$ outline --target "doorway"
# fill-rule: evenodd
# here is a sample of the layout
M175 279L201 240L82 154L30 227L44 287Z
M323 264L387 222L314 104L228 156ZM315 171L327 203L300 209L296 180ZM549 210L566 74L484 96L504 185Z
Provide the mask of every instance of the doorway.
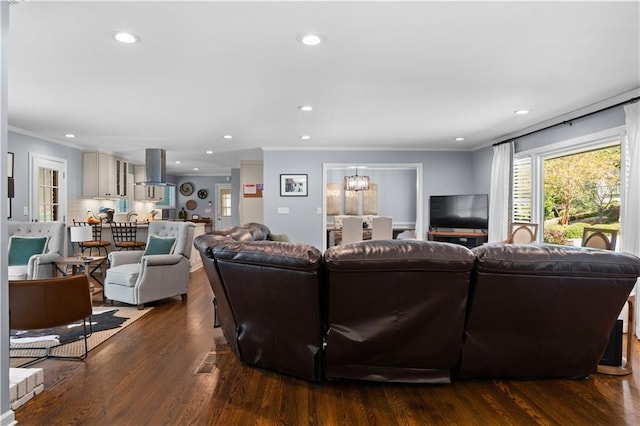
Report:
M30 197L29 217L31 221L48 222L66 222L67 208L67 184L66 180L67 168L67 164L66 160L39 154L29 153L30 181Z
M217 229L227 227L232 225L232 214L231 191L231 184L215 184L216 194L216 210L214 228Z
M327 243L329 239L328 232L332 227L335 216L347 214L391 216L394 229L414 229L417 239L423 239L423 177L422 163L327 163L323 165L323 236L323 247L327 247ZM349 200L348 194L343 187L343 177L356 174L361 175L369 175L373 190L375 184L375 192L372 197L365 198L364 194L356 194L358 198L353 200Z

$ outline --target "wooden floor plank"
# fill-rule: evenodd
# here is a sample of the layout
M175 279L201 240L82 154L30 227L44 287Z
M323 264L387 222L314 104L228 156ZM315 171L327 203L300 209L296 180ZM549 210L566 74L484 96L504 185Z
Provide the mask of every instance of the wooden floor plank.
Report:
M221 329L213 329L212 295L205 273L200 269L192 274L188 300L183 302L179 297L156 303L153 310L91 352L85 362L46 360L36 366L45 368L45 391L18 409L15 415L20 425L172 425L176 424L215 425L501 425L611 425L640 424L640 344L635 340L634 375L618 377L596 374L585 380L455 380L449 385L424 385L386 384L335 380L317 384L242 365L221 337ZM216 352L215 364L208 373L197 373L207 355Z

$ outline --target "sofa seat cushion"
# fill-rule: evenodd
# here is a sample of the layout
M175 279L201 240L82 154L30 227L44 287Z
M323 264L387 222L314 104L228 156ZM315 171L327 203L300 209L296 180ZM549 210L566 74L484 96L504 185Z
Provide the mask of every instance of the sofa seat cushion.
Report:
M140 270L140 264L137 263L133 264L125 264L113 267L107 270L107 279L110 284L115 284L123 286L134 287L137 281Z
M27 266L25 265L16 265L12 266L8 266L8 280L25 280L27 277Z

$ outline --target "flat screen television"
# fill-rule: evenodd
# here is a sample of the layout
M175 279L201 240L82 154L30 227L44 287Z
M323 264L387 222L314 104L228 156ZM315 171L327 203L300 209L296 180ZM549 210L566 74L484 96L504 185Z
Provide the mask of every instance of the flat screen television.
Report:
M468 194L466 195L446 195L430 196L430 228L434 230L441 228L488 229L488 194Z

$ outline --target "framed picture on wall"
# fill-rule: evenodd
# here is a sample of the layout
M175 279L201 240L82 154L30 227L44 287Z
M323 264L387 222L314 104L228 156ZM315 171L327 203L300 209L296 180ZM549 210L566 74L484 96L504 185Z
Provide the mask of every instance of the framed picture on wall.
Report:
M280 174L280 196L308 196L308 186L307 182L308 176L307 174Z

